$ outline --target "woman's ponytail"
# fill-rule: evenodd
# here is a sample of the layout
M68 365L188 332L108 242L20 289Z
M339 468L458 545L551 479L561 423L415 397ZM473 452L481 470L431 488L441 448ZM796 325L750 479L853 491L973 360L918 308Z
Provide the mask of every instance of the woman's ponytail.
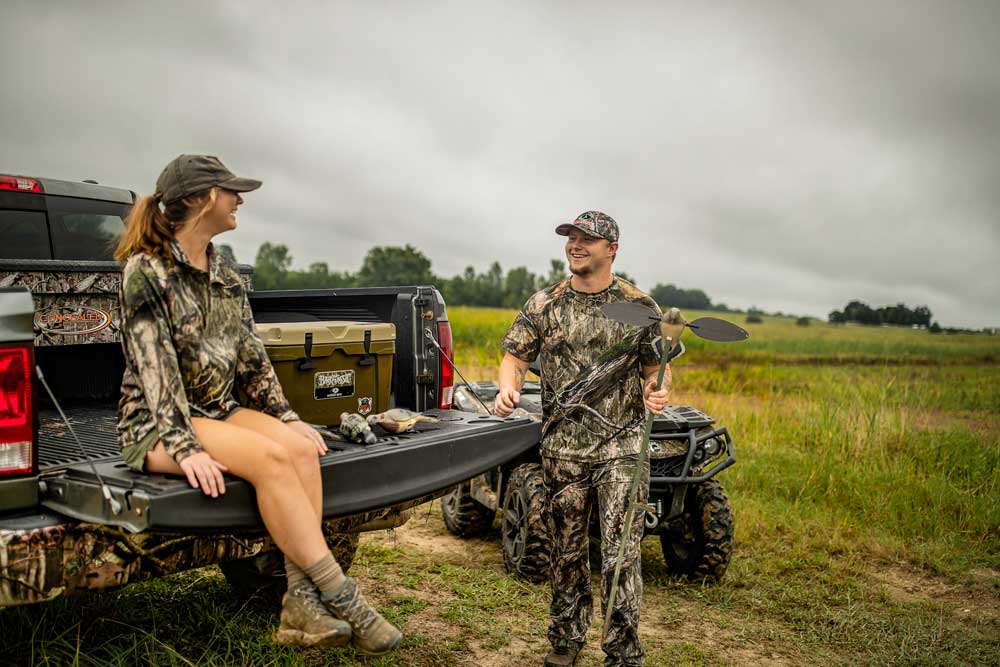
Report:
M172 225L160 208L160 192L154 195L142 196L136 201L126 219L124 231L114 253L114 259L123 265L133 254L141 252L160 256L170 259L170 243L174 235Z

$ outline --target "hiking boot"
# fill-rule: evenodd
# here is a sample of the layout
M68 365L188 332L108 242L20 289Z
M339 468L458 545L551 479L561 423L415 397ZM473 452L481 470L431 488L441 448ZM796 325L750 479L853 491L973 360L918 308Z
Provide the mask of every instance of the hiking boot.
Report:
M350 641L352 633L351 627L348 623L333 616L320 601L319 590L307 583L289 590L283 597L279 628L274 634L273 641L278 644L301 646L342 646Z
M346 576L346 581L337 593L330 595L322 594L320 598L325 607L335 616L349 623L353 631L353 646L362 653L374 656L386 654L396 648L402 640L402 634L371 606L360 592L354 579Z
M559 642L545 658L544 667L572 667L575 663L580 649L565 642Z

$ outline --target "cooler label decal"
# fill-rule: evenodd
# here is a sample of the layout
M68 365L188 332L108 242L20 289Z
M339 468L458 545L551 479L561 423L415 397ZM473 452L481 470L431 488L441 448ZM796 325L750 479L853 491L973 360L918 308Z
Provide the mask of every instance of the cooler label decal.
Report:
M314 376L314 396L315 400L333 399L353 396L355 388L355 372L351 370L339 370L335 371L319 371Z

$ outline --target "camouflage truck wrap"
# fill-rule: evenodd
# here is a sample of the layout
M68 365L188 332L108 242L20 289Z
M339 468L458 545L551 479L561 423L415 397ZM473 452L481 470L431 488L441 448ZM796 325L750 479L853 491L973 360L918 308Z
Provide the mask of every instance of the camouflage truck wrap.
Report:
M31 291L36 309L33 320L35 332L34 343L35 347L105 343L120 343L121 309L119 299L121 284L121 269L113 262L53 261L51 266L39 271L38 261L0 259L0 288L23 287ZM240 276L248 293L253 291L252 270L251 266L241 265Z
M214 564L258 556L274 549L273 541L266 533L222 532L203 535L184 535L148 532L132 533L122 528L87 522L68 521L58 515L48 514L41 518L51 518L51 525L18 529L15 522L0 522L0 603L0 606L11 606L45 601L76 592L118 587L133 582ZM390 529L403 524L410 518L411 508L441 494L432 494L396 506L323 522L323 531L338 561L346 565L351 562L358 533L370 530Z

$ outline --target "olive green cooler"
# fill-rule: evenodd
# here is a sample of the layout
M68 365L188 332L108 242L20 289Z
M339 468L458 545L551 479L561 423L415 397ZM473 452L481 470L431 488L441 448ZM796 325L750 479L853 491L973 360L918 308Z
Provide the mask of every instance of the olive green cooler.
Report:
M395 329L392 323L369 323L342 321L314 321L306 322L256 324L256 330L263 342L284 391L294 410L307 422L325 425L339 425L341 412L367 414L381 412L389 408L393 358L395 350Z

